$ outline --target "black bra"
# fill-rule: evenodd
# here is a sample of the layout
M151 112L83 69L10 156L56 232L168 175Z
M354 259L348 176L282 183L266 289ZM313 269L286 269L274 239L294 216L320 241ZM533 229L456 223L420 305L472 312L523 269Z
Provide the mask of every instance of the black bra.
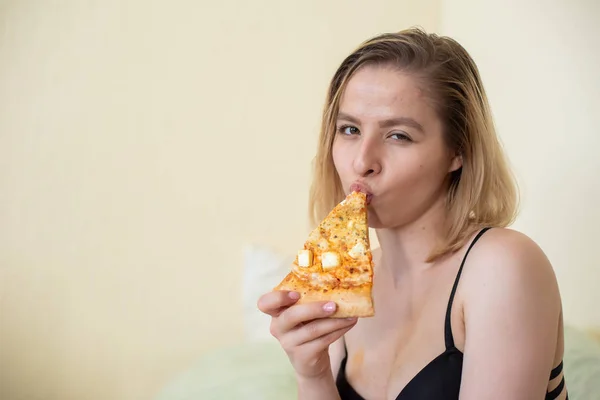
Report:
M414 399L425 400L450 400L459 398L463 360L463 353L455 347L451 326L451 310L455 294L465 261L472 247L489 228L484 228L476 236L468 248L462 261L453 285L446 311L444 332L445 340L445 351L436 357L413 377L397 396L395 400L410 400ZM347 381L345 371L348 355L346 349L346 355L342 361L336 380L337 389L342 400L364 400ZM559 385L553 390L547 393L545 399L550 400L557 399L565 386L564 375ZM563 363L561 363L551 371L550 381L560 375Z

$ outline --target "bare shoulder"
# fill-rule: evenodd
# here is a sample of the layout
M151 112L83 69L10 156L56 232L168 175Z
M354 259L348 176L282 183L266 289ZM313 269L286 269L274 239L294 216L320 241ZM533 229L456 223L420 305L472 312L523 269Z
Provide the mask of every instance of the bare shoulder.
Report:
M544 295L549 306L553 304L557 306L560 304L558 287L553 267L545 253L537 243L526 235L516 230L505 228L494 228L485 233L473 247L465 264L465 280L469 280L468 292L478 292L491 289L490 286L498 286L502 288L506 296L533 295Z
M551 370L562 356L560 343L561 303L557 282L552 265L540 247L531 238L515 230L494 228L485 233L473 247L465 263L462 281L461 307L465 331L463 379L460 398L471 399L494 399L499 398L524 399L535 398L546 391ZM496 389L501 383L503 390L500 394Z
M492 228L482 236L472 251L473 257L487 257L491 256L495 257L509 258L514 261L536 257L538 261L544 261L545 267L551 267L549 262L540 246L532 239L528 236L516 230L505 228Z

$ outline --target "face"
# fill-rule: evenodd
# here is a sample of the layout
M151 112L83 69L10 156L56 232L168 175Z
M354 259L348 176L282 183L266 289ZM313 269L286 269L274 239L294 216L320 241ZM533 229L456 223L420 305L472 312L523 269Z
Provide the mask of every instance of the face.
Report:
M393 228L412 223L445 198L449 173L461 167L461 160L449 149L444 140L442 123L417 83L415 78L392 67L378 66L367 66L356 72L349 82L340 103L332 152L334 164L346 194L357 187L370 194L369 219L372 228Z

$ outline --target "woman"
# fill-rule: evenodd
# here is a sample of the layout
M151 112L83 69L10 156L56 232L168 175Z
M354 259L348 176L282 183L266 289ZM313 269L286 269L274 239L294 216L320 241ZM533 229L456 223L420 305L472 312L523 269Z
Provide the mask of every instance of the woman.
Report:
M319 220L357 184L370 194L369 225L376 230L380 246L373 254L375 269L373 292L376 316L358 320L328 318L336 304L315 303L295 305L299 294L280 291L265 294L258 301L259 310L272 316L271 332L280 342L295 369L300 399L451 399L472 400L565 399L567 395L562 372L563 334L561 300L552 266L540 248L527 236L506 228L515 218L518 194L495 132L485 93L475 64L466 51L454 40L413 29L368 40L344 60L331 82L324 114L311 196L315 221Z

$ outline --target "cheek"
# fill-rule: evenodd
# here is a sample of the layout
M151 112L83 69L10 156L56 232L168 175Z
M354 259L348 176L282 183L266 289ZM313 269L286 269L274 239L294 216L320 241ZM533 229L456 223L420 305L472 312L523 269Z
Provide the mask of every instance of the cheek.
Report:
M404 158L400 162L394 163L395 165L391 166L391 178L394 182L395 186L403 191L407 190L407 187L413 187L417 186L425 180L426 180L429 172L428 167L423 160L417 159Z
M344 150L342 145L339 141L334 141L332 148L332 158L334 166L337 172L341 179L343 179L346 172L351 164L351 161L347 151Z
M405 191L410 188L410 191L420 192L422 190L429 192L432 187L438 187L446 174L446 161L437 151L429 151L425 152L417 151L412 153L407 153L402 157L397 157L396 161L394 165L390 165L393 175L392 179L399 189Z

